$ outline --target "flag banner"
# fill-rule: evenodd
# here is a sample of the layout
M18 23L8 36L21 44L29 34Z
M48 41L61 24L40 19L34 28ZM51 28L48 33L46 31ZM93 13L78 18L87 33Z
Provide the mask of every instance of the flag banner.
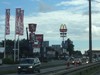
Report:
M9 24L10 18L10 9L6 9L6 14L5 27L5 35L9 35L10 33L10 22Z
M36 28L37 24L32 23L30 24L29 25L29 31L32 33L36 31Z
M20 20L19 31L19 35L23 35L24 31L24 10L21 10Z
M18 34L19 34L19 31L20 27L19 29L20 21L21 9L22 8L16 8L16 16L15 29L15 33Z

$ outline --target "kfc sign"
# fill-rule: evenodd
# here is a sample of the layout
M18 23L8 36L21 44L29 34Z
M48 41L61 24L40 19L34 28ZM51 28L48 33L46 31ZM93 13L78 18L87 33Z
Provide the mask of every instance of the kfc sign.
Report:
M30 24L29 25L29 30L31 33L36 31L36 26L37 24L32 23Z

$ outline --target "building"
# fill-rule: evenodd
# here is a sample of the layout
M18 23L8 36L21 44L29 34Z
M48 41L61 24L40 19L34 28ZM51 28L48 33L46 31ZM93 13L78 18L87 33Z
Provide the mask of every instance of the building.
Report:
M100 57L100 50L92 50L92 57ZM85 54L84 55L88 56L89 55L89 51L85 51Z
M52 45L52 48L56 51L60 53L61 51L61 46L59 45Z

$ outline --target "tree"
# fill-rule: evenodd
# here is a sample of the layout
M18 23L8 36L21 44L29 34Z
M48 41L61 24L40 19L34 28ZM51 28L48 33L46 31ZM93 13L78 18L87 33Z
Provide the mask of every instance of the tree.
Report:
M73 42L68 38L66 42L67 42L67 51L69 52L69 56L71 56L73 54L74 48Z
M81 51L77 50L78 51L74 51L74 53L73 53L75 57L81 57L82 55Z

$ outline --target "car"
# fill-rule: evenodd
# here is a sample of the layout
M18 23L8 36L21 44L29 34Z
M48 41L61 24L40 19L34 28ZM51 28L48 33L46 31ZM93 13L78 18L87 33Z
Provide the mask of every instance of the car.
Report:
M75 58L75 63L81 65L82 64L82 60L79 58Z
M33 72L38 71L40 74L40 67L41 63L39 59L40 58L22 58L21 60L20 58L19 64L17 68L18 75L19 74L22 72L28 73L26 72L31 73L35 73Z
M67 63L72 64L73 66L74 62L74 57L70 57L72 58L68 58Z

